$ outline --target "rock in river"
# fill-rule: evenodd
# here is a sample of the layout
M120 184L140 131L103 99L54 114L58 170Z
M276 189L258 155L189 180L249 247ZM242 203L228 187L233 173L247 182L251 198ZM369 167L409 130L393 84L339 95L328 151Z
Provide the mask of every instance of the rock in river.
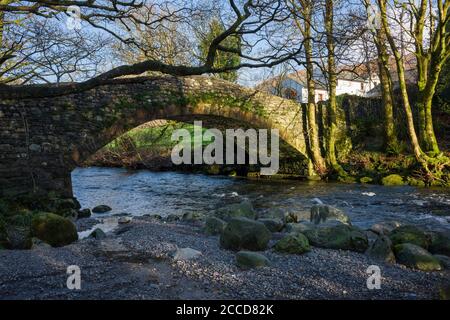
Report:
M397 260L397 262L411 268L416 269L423 271L438 271L443 269L438 259L432 256L428 251L417 245L408 243L395 245L394 249Z
M262 267L269 266L270 262L268 258L261 254L253 252L245 251L241 251L237 253L236 258L236 263L240 268L245 270Z
M372 243L366 253L369 256L376 260L387 263L395 263L395 256L392 249L392 243L390 239L386 236L384 235L380 235L374 243Z
M437 233L432 233L431 238L431 243L429 247L429 251L434 254L438 254L445 255L450 257L450 234L448 233L439 232Z
M348 216L342 211L338 209L331 206L325 205L316 205L311 208L310 221L317 225L318 224L326 222L329 220L337 220L345 224L350 224L350 220Z
M227 221L233 218L240 217L244 217L250 219L256 219L256 213L250 201L244 201L244 202L237 204L232 204L216 210L215 212L215 216L223 220Z
M99 240L101 240L107 237L105 233L102 229L98 228L97 227L94 231L93 230L89 236L89 238L93 238Z
M263 223L245 218L234 218L227 225L220 238L220 243L223 248L233 250L239 250L244 249L254 251L262 251L266 249L271 238L271 233Z
M269 230L270 231L276 233L276 232L280 232L284 227L284 222L280 219L276 219L262 218L264 219L259 219L258 221L263 223Z
M414 226L410 226L406 225L393 230L389 235L389 239L390 238L394 246L399 244L408 243L414 244L423 248L428 249L430 243L428 238L425 233L421 230Z
M211 235L219 235L222 233L226 226L226 222L218 218L214 217L208 217L205 222L204 230L206 234Z
M288 235L276 243L274 249L279 252L283 253L294 254L302 254L310 251L311 249L308 240L303 234L299 233L297 234L292 234Z
M345 250L354 251L364 253L368 248L368 239L366 234L358 228L342 224L341 225L329 226L319 226L314 229L304 231L305 235L313 246L330 249Z
M95 213L99 214L106 213L112 211L112 208L106 205L99 205L92 209L92 212Z

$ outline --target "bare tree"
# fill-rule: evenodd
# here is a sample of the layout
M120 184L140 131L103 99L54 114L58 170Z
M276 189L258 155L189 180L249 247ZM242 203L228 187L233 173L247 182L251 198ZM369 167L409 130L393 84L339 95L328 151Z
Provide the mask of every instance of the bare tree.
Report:
M30 97L60 95L85 90L99 85L108 80L127 75L137 75L150 71L159 72L179 76L226 72L246 68L272 67L289 60L300 52L302 43L278 31L279 24L289 19L291 14L285 4L285 0L264 0L256 1L248 0L240 2L233 0L228 0L227 4L226 25L225 30L212 41L208 49L208 53L204 63L192 63L180 65L168 63L160 59L150 58L143 61L117 67L105 72L86 81L47 88L36 87L24 89L19 87L12 87L4 86L0 87L0 97ZM202 5L194 1L163 1L152 5L159 8L163 7L167 14L162 17L154 16L144 20L137 12L147 2L127 1L96 1L92 0L68 1L36 0L36 1L0 3L0 10L12 16L20 16L27 14L49 18L62 19L61 15L68 15L66 11L69 5L78 5L82 10L81 19L92 28L103 31L125 44L139 46L130 23L156 29L162 27L164 21L168 21L175 18L184 22L187 27L192 16L199 12L203 11ZM241 57L241 63L235 66L215 67L214 62L218 52L225 52L237 54ZM243 45L238 49L225 46L225 40L230 37L240 37ZM108 27L119 23L123 25L126 32L116 27Z

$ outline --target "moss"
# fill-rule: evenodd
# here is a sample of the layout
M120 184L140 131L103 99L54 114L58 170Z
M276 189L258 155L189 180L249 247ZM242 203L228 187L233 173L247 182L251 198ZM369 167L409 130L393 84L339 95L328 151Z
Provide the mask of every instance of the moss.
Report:
M425 187L426 185L427 184L423 181L419 179L412 177L408 177L407 180L408 185L418 187Z
M39 213L34 216L31 226L32 235L54 247L58 247L67 245L77 240L78 240L78 236L75 225L68 219L62 217L52 213Z
M369 184L373 182L373 178L369 177L364 177L360 178L360 183L365 184Z
M310 251L311 250L309 242L307 238L303 234L300 233L296 234L288 235L276 243L274 249L279 252L293 254L302 254Z
M430 242L425 233L416 227L412 226L402 226L390 232L389 237L394 245L406 243L410 243L421 247L427 250Z
M396 174L392 174L392 175L387 176L382 179L382 184L385 186L401 186L405 185L405 183L403 179L400 175Z

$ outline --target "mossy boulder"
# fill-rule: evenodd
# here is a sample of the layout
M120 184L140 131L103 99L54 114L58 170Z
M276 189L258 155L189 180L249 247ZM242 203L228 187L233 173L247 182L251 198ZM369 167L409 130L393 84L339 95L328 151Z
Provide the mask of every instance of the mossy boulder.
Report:
M259 219L258 221L263 223L267 228L270 231L276 233L276 232L280 232L284 227L284 223L283 221L279 219L275 219L263 218L264 219Z
M450 234L446 233L433 233L431 236L431 243L429 247L429 251L434 254L438 254L445 255L450 257Z
M375 260L387 263L394 263L396 262L391 240L385 235L381 235L371 244L369 248L366 252L367 255Z
M106 205L99 205L92 209L92 211L93 213L102 214L112 211L112 208Z
M401 186L405 185L405 183L402 176L401 176L397 174L393 174L383 178L382 181L381 181L384 186Z
M78 213L78 219L83 219L91 217L91 210L89 209L82 209L84 210L79 210Z
M450 257L445 255L434 255L434 256L441 264L444 268L450 270Z
M216 235L220 235L224 230L227 224L226 222L218 218L214 217L207 217L205 221L204 232L209 235L213 236Z
M251 202L249 201L245 201L237 204L232 204L219 209L215 211L215 216L225 221L235 218L240 217L244 217L250 219L256 219L257 214L256 213Z
M428 251L421 247L414 244L408 243L404 243L395 246L394 249L395 255L398 263L402 264L410 268L419 270L424 271L439 271L443 269L438 259L431 255Z
M190 212L183 214L182 219L183 221L192 222L200 221L204 219L204 215L202 213L194 212Z
M389 237L391 240L394 246L405 243L409 243L414 244L423 248L428 249L430 242L428 238L424 232L418 228L414 226L405 225L395 229L389 233Z
M296 223L290 223L285 226L284 231L288 233L304 233L306 230L310 230L315 228L317 226L313 224L314 223L304 221L306 222Z
M301 233L295 234L290 234L284 237L284 238L277 242L274 248L277 252L292 254L303 254L310 251L311 249L308 239Z
M29 226L20 226L11 224L6 227L7 239L7 248L15 250L26 250L31 249L32 245L32 240L31 231Z
M229 221L220 238L220 243L223 248L233 250L239 250L262 251L266 250L272 235L263 223L245 218L234 218Z
M261 254L254 252L245 251L241 251L236 254L236 263L238 267L244 270L247 270L256 268L265 267L270 265L270 262L268 258Z
M73 242L78 240L78 236L76 228L74 224L68 219L62 217L58 215L51 213L39 213L34 216L32 221L31 226L32 235L54 247L59 247L71 244Z
M342 211L338 209L331 206L325 205L316 205L311 208L310 221L314 223L314 224L318 224L326 222L329 220L337 220L345 224L350 224L350 220L348 216Z
M368 248L368 238L364 231L358 228L343 224L338 225L317 227L313 229L304 231L304 234L312 245L318 247L330 249L354 251L364 253Z
M94 229L89 236L89 238L91 238L99 240L105 239L107 237L105 233L102 229L98 228Z

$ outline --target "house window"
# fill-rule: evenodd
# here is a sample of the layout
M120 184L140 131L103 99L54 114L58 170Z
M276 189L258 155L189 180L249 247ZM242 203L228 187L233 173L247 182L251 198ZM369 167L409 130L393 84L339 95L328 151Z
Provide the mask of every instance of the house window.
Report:
M318 100L321 101L325 100L324 99L324 98L323 94L319 94L318 96Z

